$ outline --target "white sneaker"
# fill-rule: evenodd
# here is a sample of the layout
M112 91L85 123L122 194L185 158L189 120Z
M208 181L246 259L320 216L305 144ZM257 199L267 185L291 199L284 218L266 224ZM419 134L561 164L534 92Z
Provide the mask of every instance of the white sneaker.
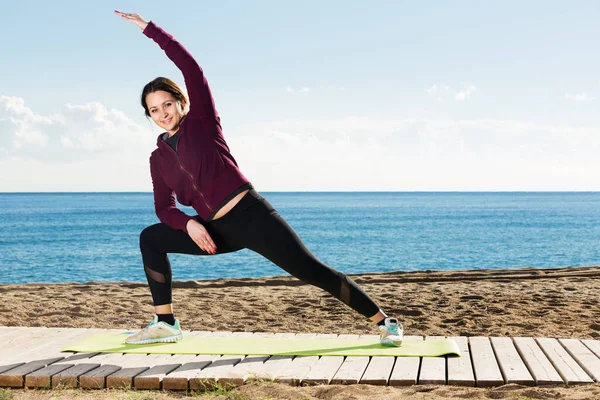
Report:
M155 343L163 343L176 342L182 339L182 332L180 328L179 321L175 319L175 324L171 325L163 321L158 322L158 316L155 315L152 322L137 333L126 338L125 343L130 344L137 345Z
M403 337L403 328L396 318L386 318L384 325L379 325L380 331L380 341L381 345L385 346L394 347L398 347L402 345Z

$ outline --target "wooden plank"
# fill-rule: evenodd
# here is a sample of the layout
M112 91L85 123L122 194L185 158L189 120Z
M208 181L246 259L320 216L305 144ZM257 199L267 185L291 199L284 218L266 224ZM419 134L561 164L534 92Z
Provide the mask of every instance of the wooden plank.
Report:
M21 363L16 367L8 371L3 372L0 376L0 387L5 387L22 388L25 384L25 377L29 374L47 367L53 363L62 359L62 357L57 358L52 358L35 361L28 363Z
M421 363L421 367L418 380L418 384L445 385L446 383L446 356L440 357L422 357ZM446 339L443 336L428 336L425 340L437 340Z
M467 337L462 336L460 337L449 337L458 344L461 353L461 357L457 357L449 356L447 359L447 373L448 385L461 386L467 386L471 387L475 386L475 379Z
M286 366L285 370L281 371L275 378L276 382L286 383L293 385L299 385L315 363L319 360L319 356L297 356ZM300 333L295 336L310 339L316 339L318 334Z
M25 328L17 327L9 328L11 329L6 328L0 339L3 343L2 350L0 354L0 374L4 372L18 367L26 363L24 361L14 360L13 354L18 353L18 349L23 347L14 342L16 340L26 340L21 338L28 332L33 332ZM10 386L9 384L3 385L1 376L0 378L0 386ZM24 385L20 384L20 386L11 386L14 387L21 387ZM8 351L12 349L12 354Z
M138 375L134 377L133 385L137 389L160 389L163 380L166 375L180 367L182 364L193 361L197 356L194 354L157 354L152 367ZM201 332L188 332L184 332L184 336L193 337L202 337L211 336L210 332L203 331Z
M505 383L488 337L469 337L469 341L475 377L477 387L485 387L500 386Z
M92 362L101 364L100 368L94 369L79 376L79 387L87 389L99 389L106 388L107 377L112 375L121 370L125 366L130 358L126 358L124 353L103 353L94 357ZM118 332L122 334L123 330L111 330L112 333Z
M3 344L2 348L2 352L0 355L0 373L13 369L26 363L23 361L18 361L10 360L10 357L8 357L8 349L13 348L18 348L13 342L17 338L21 337L25 333L26 329L18 327L4 327L3 331L0 335L0 340ZM3 386L0 382L0 387ZM23 387L22 386L15 386L17 387Z
M550 361L534 339L530 337L515 337L513 340L517 350L534 378L536 385L555 385L564 384L563 380Z
M99 364L87 363L82 363L71 366L67 369L60 372L52 376L52 386L55 388L77 388L79 385L79 377L82 375L98 368L102 365ZM54 365L60 365L59 363Z
M121 364L124 356L123 353L104 353L93 358L93 362L100 364L100 367L97 368L84 373L79 376L79 387L85 389L102 389L106 387L106 380L107 376L111 375L123 368L118 364Z
M163 390L189 390L190 388L189 381L195 377L199 372L221 356L216 355L198 355L189 361L184 363L179 367L168 374L163 379L162 384ZM223 337L231 333L203 331L199 331L198 336L204 336Z
M337 372L344 361L344 356L321 356L302 379L301 384L306 385L329 384ZM337 339L339 335L333 334L318 334L315 339L318 340ZM351 338L351 335L344 335L342 338L347 339ZM355 338L359 338L359 335L355 335Z
M66 364L73 365L85 363L90 361L94 357L101 353L87 353L79 352L81 353L67 352L61 352L67 357L55 363L57 364Z
M21 335L24 330L22 328L14 327L5 327L0 333L0 339L3 343L7 343L8 341L13 339Z
M98 329L76 328L67 328L65 329L57 329L46 333L47 336L42 339L35 340L23 347L19 348L17 353L10 358L4 359L10 361L22 361L27 362L36 361L43 358L68 357L73 352L61 352L62 349L72 343L82 339L92 334L105 332L105 330Z
M245 356L231 355L223 355L201 370L197 370L194 376L189 379L189 386L190 390L203 390L212 389L216 387L218 379L225 375L238 363L245 358ZM215 332L215 336L226 337L242 337L252 335L252 332Z
M46 343L55 340L59 337L68 333L68 329L46 328L28 329L22 328L20 335L12 338L3 344L3 350L0 356L0 366L18 361L22 361L21 359L22 353L28 350L36 348L43 348Z
M51 388L51 377L56 374L71 367L70 366L62 364L64 365L49 365L43 368L26 375L24 385L28 388Z
M597 382L600 380L600 358L596 356L593 352L577 339L559 339L560 344L564 347L571 356L592 379Z
M359 382L365 384L386 385L391 375L395 361L395 357L369 357L369 362ZM379 335L360 335L360 339L369 339L379 343Z
M564 381L567 385L587 383L592 383L593 381L587 374L568 353L560 344L556 339L550 338L535 338L538 344L544 352Z
M594 340L586 339L580 341L598 357L600 357L600 340Z
M133 387L133 378L151 367L151 362L149 358L150 356L146 354L123 354L120 365L121 369L120 369L106 377L106 388L124 388L128 389Z
M124 367L120 370L106 378L106 387L133 387L135 377L143 373L161 362L164 358L164 354L149 354L148 357L143 364L137 364L133 366L129 363L127 367ZM210 332L206 335L213 336L225 337L231 335L231 332ZM134 354L126 354L126 357L132 356ZM198 334L204 334L200 332ZM144 386L144 383L140 384Z
M135 389L154 389L156 390L161 388L161 383L166 375L180 367L183 364L193 362L197 356L193 354L175 354L168 360L163 356L154 366L134 377L134 385Z
M50 365L67 357L72 353L61 353L60 350L69 343L75 340L78 340L89 335L89 331L85 329L71 329L70 331L60 332L59 336L49 335L47 341L39 342L31 348L24 350L18 359L15 355L11 360L20 360L26 362L17 367L0 373L0 386L21 387L28 385L28 387L51 387L51 375L65 370L58 367L50 367ZM35 373L27 384L27 376L35 372Z
M328 383L339 385L339 384L343 385L354 384L358 383L369 363L369 356L349 356L347 357L342 357L342 362L338 369ZM339 339L357 339L361 336L357 335L343 334L338 336ZM308 383L312 383L311 379L315 379L308 375L307 379Z
M256 355L248 354L241 362L237 364L225 375L218 379L218 383L226 387L233 387L243 385L250 377L255 376L257 372L263 367L264 362L271 357L267 355ZM251 336L258 337L273 337L274 333L256 332Z
M253 374L246 379L248 381L256 381L265 380L274 381L278 375L282 374L285 370L292 362L294 358L293 356L271 356L261 365L255 366L253 369ZM293 333L276 333L272 336L275 338L291 338L297 335Z
M421 362L421 357L396 357L396 361L389 379L389 386L408 386L417 384L418 381L419 369ZM423 340L423 336L405 336L402 340Z
M12 370L16 368L25 364L25 362L14 362L12 363L8 363L4 365L0 366L0 374L2 374L7 371ZM0 387L4 386L2 382L2 375L0 375ZM56 358L55 360L49 362L56 362ZM22 385L20 386L15 386L18 387L22 387Z
M222 376L217 379L218 383L227 388L243 385L249 378L255 375L260 368L271 356L257 355L248 355Z
M302 385L308 385L329 384L341 366L344 361L344 356L321 356L317 362L313 365L302 381Z
M163 378L162 385L164 390L189 390L189 381L195 377L200 371L220 357L217 355L199 355L191 360L183 364Z
M387 384L394 366L395 361L395 357L391 356L372 356L370 361L360 381L361 384L383 385Z
M295 356L276 356L271 356L261 365L253 368L253 375L249 376L246 381L275 381L278 376L283 374L284 372L292 362Z
M190 390L206 390L215 388L218 380L223 374L241 361L245 356L229 355L224 355L214 360L210 365L209 365L202 369L196 371L193 377L189 378L189 386Z
M370 356L347 356L339 369L330 382L332 384L357 384L362 377L370 361Z
M220 376L216 378L217 382L225 387L233 387L242 384L245 379L249 376L246 371L256 369L269 358L268 356L247 354L241 361L229 369L224 371ZM232 336L242 337L261 336L261 334L255 334L251 332L234 332Z
M306 375L311 369L314 364L319 360L319 356L296 356L287 366L285 370L281 371L275 378L275 381L282 383L285 383L296 386L300 384Z
M127 357L125 353L105 353L94 358L94 362L102 363L100 367L83 374L79 378L81 388L92 389L97 389L106 388L109 375L114 377L110 379L112 385L127 385L128 379L125 377L120 377L116 373L126 367L135 368L136 366L130 363L131 358ZM196 331L195 335L202 335L205 331ZM188 331L183 331L184 335L192 334ZM141 373L144 373L148 369L144 369ZM118 381L122 379L122 383Z
M79 376L99 367L101 365L96 362L92 362L91 359L99 353L76 353L54 364L55 365L69 365L70 367L52 376L52 387L71 388L77 388L79 384Z
M515 347L511 338L507 337L491 337L492 348L493 347L502 373L505 381L508 384L512 383L522 385L531 386L535 385L535 381L524 362L521 358Z

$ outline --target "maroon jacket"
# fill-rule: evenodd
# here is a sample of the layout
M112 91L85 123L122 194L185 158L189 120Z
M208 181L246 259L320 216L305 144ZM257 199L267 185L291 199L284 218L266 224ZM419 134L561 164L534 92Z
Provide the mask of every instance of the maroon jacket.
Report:
M220 122L208 84L201 68L187 50L169 34L150 22L143 32L147 37L153 39L182 72L189 97L189 111L179 126L179 139L176 152L162 139L163 133L158 137L156 150L151 153L150 165L156 213L160 221L176 229L186 231L186 224L192 217L187 215L177 208L174 195L181 204L192 207L204 221L210 221L216 212L238 193L251 186L248 179L242 174L226 143L222 133Z

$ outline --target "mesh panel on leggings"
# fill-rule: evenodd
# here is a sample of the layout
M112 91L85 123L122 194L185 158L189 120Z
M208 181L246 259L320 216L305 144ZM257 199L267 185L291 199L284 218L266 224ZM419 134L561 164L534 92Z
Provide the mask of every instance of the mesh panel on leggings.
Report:
M146 266L144 266L146 274L148 277L156 282L160 283L164 283L166 282L166 278L164 274L158 272L153 270Z

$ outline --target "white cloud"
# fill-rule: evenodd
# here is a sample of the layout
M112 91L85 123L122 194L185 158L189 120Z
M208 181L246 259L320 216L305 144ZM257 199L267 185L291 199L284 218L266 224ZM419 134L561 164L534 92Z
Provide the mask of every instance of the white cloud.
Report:
M579 93L575 94L565 93L565 97L567 100L571 100L577 102L590 102L596 99L592 96L587 94L588 93L582 92L584 93Z
M348 118L343 120L321 121L295 121L239 126L228 142L246 175L262 190L313 190L318 191L379 190L600 190L600 161L596 156L600 149L600 129L591 127L585 128L488 119L466 120L449 120Z
M438 101L443 102L445 97L450 90L450 87L444 84L434 84L431 88L427 89L427 91L429 95L435 97Z
M340 86L326 85L328 86L320 86L319 85L318 90L323 91L328 93L335 92L340 92L345 91L345 88Z
M41 115L26 106L23 98L0 96L0 169L9 173L0 174L0 191L83 191L116 190L129 191L150 190L149 179L148 157L155 145L155 139L158 133L139 125L117 110L107 108L98 102L81 105L67 104L57 115Z
M25 105L24 99L14 97L0 96L0 157L7 156L29 158L51 162L63 162L67 160L76 160L96 158L109 154L113 157L149 148L147 144L149 136L154 136L148 129L139 125L115 109L108 109L102 104L96 102L83 105L66 104L59 114L46 116L37 114Z
M460 101L469 100L473 92L474 93L476 89L476 87L472 85L469 85L466 90L455 93L455 100Z
M600 128L488 119L457 120L433 115L418 118L380 117L352 117L328 120L278 121L243 125L228 125L225 136L243 172L261 191L274 191L461 190L600 190ZM156 134L150 128L138 125L121 112L97 103L82 105L67 105L56 115L41 116L27 107L22 99L0 97L0 170L11 172L0 174L0 191L151 191L147 157L155 147Z
M302 87L298 89L295 89L289 85L286 88L286 92L291 93L307 93L311 92L311 88L309 87Z
M476 90L476 86L472 85L468 85L466 89L457 92L452 90L451 87L443 83L438 83L426 90L429 95L436 98L438 101L443 102L451 96L453 97L455 101L461 101L470 100L471 96Z

